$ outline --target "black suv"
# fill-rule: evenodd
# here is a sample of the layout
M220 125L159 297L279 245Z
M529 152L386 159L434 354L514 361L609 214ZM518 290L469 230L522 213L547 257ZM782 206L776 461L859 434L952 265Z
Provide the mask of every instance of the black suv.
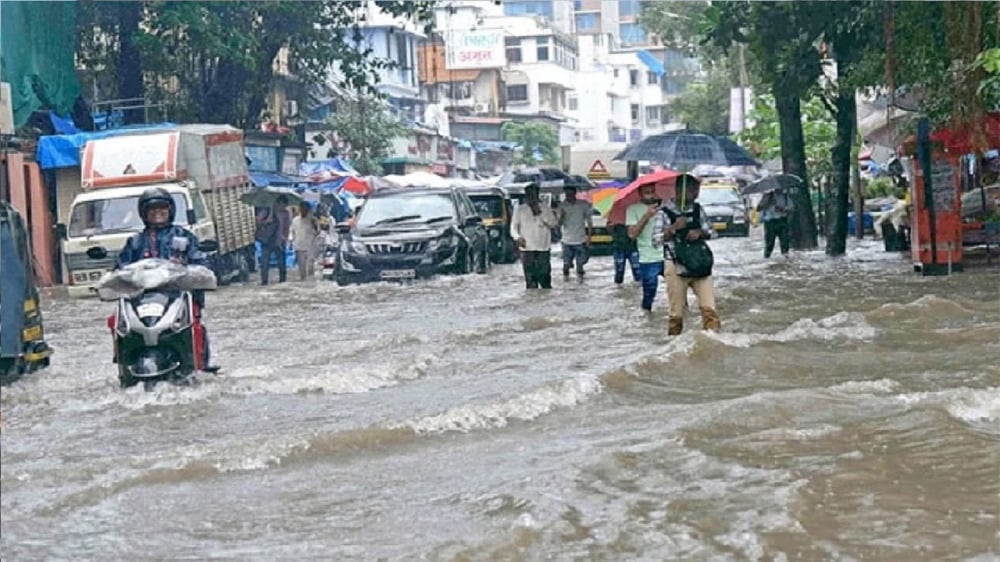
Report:
M474 271L485 274L488 269L487 235L481 218L466 194L457 188L407 188L375 191L366 201L359 211L353 224L338 225L342 237L335 277L338 284L423 278L439 273L465 274Z

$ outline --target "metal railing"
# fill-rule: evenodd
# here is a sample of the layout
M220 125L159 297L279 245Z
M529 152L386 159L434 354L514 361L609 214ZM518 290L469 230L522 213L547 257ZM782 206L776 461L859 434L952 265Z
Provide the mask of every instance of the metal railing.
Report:
M160 120L167 120L167 107L165 103L150 103L144 98L124 98L111 100L95 101L92 105L91 117L96 130L103 130L119 128L130 123L126 123L126 115L132 115L137 110L142 110L142 124L148 124L152 113L157 110Z

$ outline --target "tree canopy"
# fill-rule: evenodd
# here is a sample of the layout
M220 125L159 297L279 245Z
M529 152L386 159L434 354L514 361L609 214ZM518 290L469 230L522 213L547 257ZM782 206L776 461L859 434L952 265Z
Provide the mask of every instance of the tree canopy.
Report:
M520 147L515 156L515 163L523 165L558 164L561 159L558 152L559 142L558 136L553 128L545 123L535 121L519 122L509 121L504 123L501 130L504 140L515 142ZM536 157L536 153L542 156L541 162Z
M328 119L328 124L335 133L339 143L336 152L347 157L355 168L363 175L380 175L382 171L381 160L390 155L393 139L406 133L406 129L390 111L387 102L374 96L361 94L357 96L345 96L337 101L337 109Z
M683 92L669 103L668 112L675 119L688 125L691 129L708 134L726 136L729 131L729 108L730 82L725 68L719 66L709 70L705 80L689 83Z
M431 22L432 1L399 2L388 0L328 0L312 2L269 2L237 1L181 2L158 0L111 2L82 0L80 4L78 60L84 67L101 71L104 76L118 76L117 84L97 84L107 98L142 94L142 85L152 98L169 104L171 119L229 123L243 127L255 127L266 104L275 74L275 59L286 49L292 77L304 84L326 83L333 67L339 68L343 83L351 90L371 88L376 82L377 71L391 63L374 56L373 50L361 41L361 30L369 5L398 17Z

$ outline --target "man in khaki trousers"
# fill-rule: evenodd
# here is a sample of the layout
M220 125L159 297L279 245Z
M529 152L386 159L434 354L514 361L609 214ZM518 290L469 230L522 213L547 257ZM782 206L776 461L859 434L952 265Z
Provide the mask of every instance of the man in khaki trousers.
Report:
M703 329L716 331L721 329L721 321L716 308L713 281L711 275L703 277L689 277L683 265L675 262L674 255L674 238L679 234L691 242L701 239L709 239L715 236L704 210L696 201L700 191L699 183L689 176L678 188L678 196L668 201L657 215L654 230L654 244L665 246L665 272L669 304L668 335L678 335L683 331L684 315L686 310L688 288L692 289L696 296L702 317ZM678 205L677 198L681 199L682 205ZM671 216L677 217L673 221Z

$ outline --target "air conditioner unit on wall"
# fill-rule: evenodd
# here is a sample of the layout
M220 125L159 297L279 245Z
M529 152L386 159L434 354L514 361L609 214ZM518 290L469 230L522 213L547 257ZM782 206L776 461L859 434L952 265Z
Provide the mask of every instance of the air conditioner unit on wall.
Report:
M491 103L476 103L474 106L474 113L489 113L491 110Z

